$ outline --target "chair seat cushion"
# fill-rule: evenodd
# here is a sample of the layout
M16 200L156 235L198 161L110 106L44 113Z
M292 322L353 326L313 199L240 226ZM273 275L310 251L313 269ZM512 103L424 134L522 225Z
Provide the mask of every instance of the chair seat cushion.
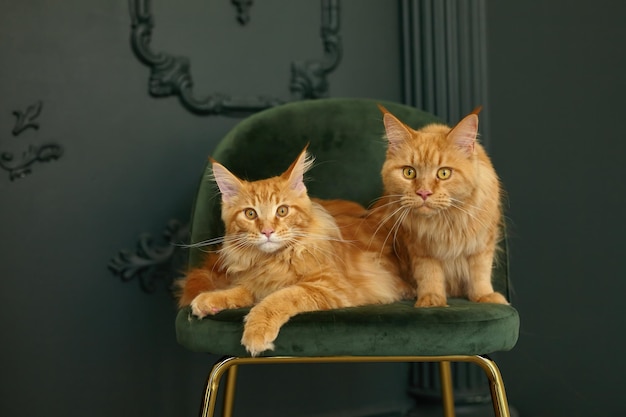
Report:
M425 308L415 308L412 301L405 301L384 305L373 305L299 314L288 321L281 329L273 351L264 352L264 356L401 356L474 355L510 350L517 342L519 327L519 315L513 307L506 305L475 303L460 299L449 299L449 307ZM178 342L190 350L220 355L249 356L240 342L243 329L243 318L250 309L225 310L215 315L199 319L191 315L189 308L183 308L177 313L176 328Z

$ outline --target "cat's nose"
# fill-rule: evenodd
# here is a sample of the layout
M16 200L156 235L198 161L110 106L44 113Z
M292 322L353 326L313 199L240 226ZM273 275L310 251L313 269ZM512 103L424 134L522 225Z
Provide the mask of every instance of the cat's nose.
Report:
M432 191L423 189L419 189L421 190L418 190L417 189L416 194L418 194L425 202L429 196L433 194Z
M273 235L274 231L274 230L270 228L266 228L261 231L261 233L267 237L269 239L272 233Z

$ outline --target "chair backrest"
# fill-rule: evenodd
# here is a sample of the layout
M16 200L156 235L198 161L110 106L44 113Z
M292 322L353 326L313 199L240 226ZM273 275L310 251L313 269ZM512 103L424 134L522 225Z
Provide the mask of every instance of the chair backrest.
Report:
M317 159L315 165L307 175L307 187L310 196L326 199L335 198L352 200L367 206L382 193L381 168L385 158L386 144L382 119L377 103L382 104L402 121L416 129L428 124L442 121L431 114L409 106L391 102L367 99L330 98L293 102L275 107L255 114L241 121L221 140L211 156L241 178L255 180L278 175L284 171L309 142L309 152ZM191 222L191 242L198 242L222 235L223 227L220 215L220 197L216 185L211 179L211 167L208 163L197 194ZM508 264L504 250L494 272L494 284L498 290L507 293ZM203 253L201 249L191 248L189 264L194 267L199 264Z

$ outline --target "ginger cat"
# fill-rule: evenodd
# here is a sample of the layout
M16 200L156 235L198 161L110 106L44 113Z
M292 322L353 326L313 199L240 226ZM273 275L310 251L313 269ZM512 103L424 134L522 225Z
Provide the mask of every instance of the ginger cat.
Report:
M403 276L409 278L416 290L416 307L446 306L448 297L467 297L470 301L507 304L507 300L501 293L494 292L491 280L492 263L499 239L502 217L499 179L484 149L477 141L479 108L464 118L453 128L440 124L432 124L415 131L403 123L381 106L388 147L382 171L384 194L375 204L366 222L372 235L370 246L379 247L382 255L396 254Z
M390 303L411 295L412 290L400 277L385 269L376 261L377 253L360 250L353 244L344 240L333 214L353 225L355 212L363 215L366 211L356 203L337 201L323 202L328 208L308 197L303 177L312 164L305 149L281 176L250 182L238 178L219 163L212 161L213 174L222 196L222 216L225 226L223 245L218 252L208 254L204 266L189 271L181 284L182 291L179 306L191 305L192 313L200 318L228 309L253 306L246 317L241 342L253 357L271 349L282 325L298 313L377 303Z

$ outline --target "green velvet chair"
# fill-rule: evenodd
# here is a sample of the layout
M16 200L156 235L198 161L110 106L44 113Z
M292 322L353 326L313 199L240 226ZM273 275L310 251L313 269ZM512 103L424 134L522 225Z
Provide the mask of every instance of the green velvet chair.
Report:
M484 370L489 380L496 416L510 416L503 382L496 364L484 355L513 348L518 338L519 318L517 311L509 305L481 304L453 298L447 308L414 308L412 301L307 313L295 316L283 326L275 343L275 350L251 359L240 343L246 309L227 310L201 320L191 316L188 308L181 309L177 315L176 326L178 342L190 350L226 356L213 367L209 376L203 407L203 416L214 416L221 376L228 374L222 415L232 416L237 367L242 365L268 363L391 362L439 362L445 416L454 416L454 408L450 362L474 362ZM385 157L382 116L374 99L321 99L290 103L263 111L243 120L218 144L212 156L238 176L252 180L278 175L288 166L307 143L317 162L307 176L309 194L314 197L351 199L367 206L382 193L382 183L379 172ZM209 165L199 187L191 224L191 241L198 242L223 234L217 188L210 178ZM380 103L406 123L416 128L438 120L433 115L407 106L389 102ZM508 266L506 248L494 265L493 278L495 288L508 295ZM202 250L191 249L189 266L199 265Z

